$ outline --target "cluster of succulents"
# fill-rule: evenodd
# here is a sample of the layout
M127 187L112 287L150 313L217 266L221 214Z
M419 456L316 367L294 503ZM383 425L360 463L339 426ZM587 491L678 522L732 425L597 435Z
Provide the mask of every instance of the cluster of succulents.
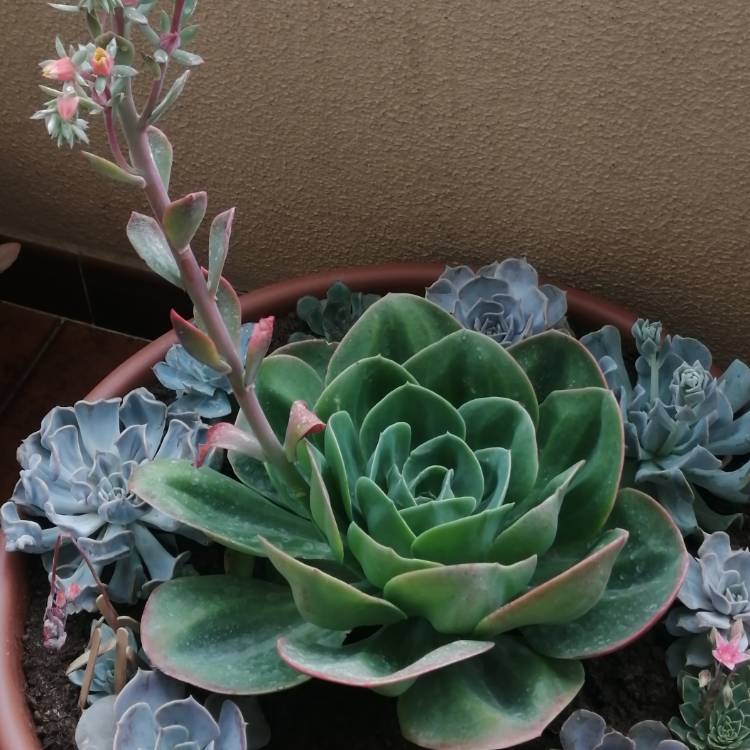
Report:
M296 308L297 315L307 326L313 336L322 338L329 342L339 342L369 306L379 299L379 295L351 291L347 285L338 280L327 290L325 299L319 299L310 295L303 296L298 300ZM311 337L305 333L295 333L290 336L290 342L302 341Z
M539 285L538 272L524 259L509 258L483 267L476 272L466 266L447 267L436 282L426 289L426 298L449 312L466 328L486 334L506 347L533 335L552 329L566 329L567 300L564 292L551 284Z
M169 414L166 406L141 387L123 398L92 402L80 401L71 407L55 407L44 417L40 429L22 442L17 455L22 470L11 499L0 508L6 549L42 554L47 565L59 537L72 538L87 555L98 574L112 566L108 581L110 597L118 602L133 602L156 583L172 578L184 564L188 553L174 554L173 534L179 533L200 539L200 535L145 503L132 492L128 484L137 466L155 459L194 459L207 428L195 414ZM99 591L94 576L74 545L64 544L58 574L70 608L92 610Z
M308 404L326 429L292 444L296 483L267 467L263 482L258 479L257 452L243 458L240 443L229 456L243 484L208 468L198 469L185 461L154 461L137 470L131 486L144 501L234 550L268 558L287 584L221 575L179 579L158 588L147 601L142 630L144 649L154 666L206 689L240 693L273 692L313 677L399 695L399 718L405 737L425 747L504 748L538 735L582 686L581 659L610 651L633 639L663 613L682 582L687 557L681 536L657 503L634 489L619 492L623 433L618 406L591 356L571 337L552 330L507 349L483 334L463 329L453 317L423 298L392 293L369 308L332 353L323 379L305 362L290 355L266 357L256 381L259 398L279 438L288 433L289 414L300 401ZM363 626L380 628L366 639L344 644L346 633ZM267 639L274 633L279 655L268 650ZM216 633L204 649L198 633Z
M607 728L605 720L599 715L587 710L576 710L564 723L560 732L560 742L563 750L689 750L682 742L674 740L666 726L660 722L652 721L642 721L633 726L626 736L619 732Z
M185 685L156 671L140 670L117 696L109 696L98 701L84 712L78 725L75 739L78 750L188 750L255 750L268 743L268 728L257 708L248 700L242 701L244 712L235 702L210 696L205 707L191 697L186 697Z
M679 715L670 721L669 726L673 733L688 744L694 750L743 750L750 746L750 668L746 668L702 682L700 677L689 673L683 674L680 680L680 691L683 702L680 706Z
M731 548L729 536L724 532L716 532L705 537L696 557L690 556L687 575L677 597L681 605L673 608L666 620L666 627L671 634L679 637L668 649L668 661L671 671L676 675L684 666L695 667L707 667L713 663L710 635L715 629L722 637L727 637L734 622L743 623L741 650L747 649L750 635L750 551L746 549L735 550Z
M750 368L736 359L720 377L711 373L711 354L704 344L692 338L664 335L660 324L639 319L632 330L639 356L635 364L636 380L633 386L624 358L619 331L610 325L581 339L599 362L610 387L617 396L625 423L626 453L635 485L656 497L667 508L685 535L702 529L712 531L726 528L737 516L722 516L709 507L705 498L714 496L743 507L750 501L750 461L728 466L730 458L747 454L750 449L750 422L743 414L750 401Z

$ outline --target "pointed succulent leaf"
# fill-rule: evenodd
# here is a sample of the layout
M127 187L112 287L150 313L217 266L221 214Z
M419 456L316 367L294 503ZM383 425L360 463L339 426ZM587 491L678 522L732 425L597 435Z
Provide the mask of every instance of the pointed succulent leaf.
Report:
M556 330L550 330L513 344L508 350L526 373L534 387L537 399L541 404L554 390L593 387L606 388L607 384L596 361L586 348L576 338Z
M447 401L437 394L421 386L408 383L392 391L370 410L363 422L360 432L360 441L366 453L370 453L375 449L380 435L388 426L397 422L405 422L411 426L412 446L419 445L434 437L449 432L463 439L465 435L465 425L458 411Z
M297 454L297 447L300 442L309 435L323 431L326 426L307 406L303 400L296 400L291 407L283 447L289 461L293 462Z
M347 538L349 549L361 566L368 581L382 589L393 577L412 571L438 567L440 563L412 558L406 558L399 555L390 547L379 543L363 530L355 523L351 523L347 533Z
M255 383L259 370L266 355L270 347L273 335L275 320L275 316L268 316L261 319L254 325L245 355L245 375L244 379L245 385L250 385Z
M409 621L388 626L366 639L337 648L320 643L313 643L292 637L279 638L278 648L281 658L293 668L311 677L322 678L336 683L373 689L402 684L410 685L415 678L487 652L495 646L493 641L454 640L437 634L430 628L417 622Z
M297 560L283 552L266 541L262 540L265 552L276 569L289 582L294 600L301 615L305 620L319 627L334 630L349 630L355 627L370 625L388 625L407 618L405 614L389 601L364 593L352 585Z
M176 311L172 309L170 316L172 325L180 343L189 354L197 360L221 373L226 373L230 371L230 367L221 357L215 345L208 335L191 323L180 316Z
M567 492L559 518L558 544L571 540L594 539L603 527L613 508L622 470L624 446L622 419L617 402L611 392L600 388L586 388L553 391L541 406L538 438L540 459L537 487L541 491L550 480L580 461L585 459L585 464L578 473Z
M554 543L557 533L559 515L566 492L582 463L579 463L563 474L552 493L549 497L522 515L498 535L490 547L489 559L506 565L533 555L542 556Z
M551 626L535 625L524 629L523 634L536 650L550 656L564 658L587 658L601 655L620 648L641 635L662 617L671 604L680 588L687 569L688 557L682 536L664 509L650 497L636 490L624 489L620 493L608 525L628 530L630 537L616 561L607 586L598 603L579 621Z
M335 413L329 417L324 439L325 456L329 471L333 480L331 484L332 489L338 497L347 519L353 519L353 506L358 478L364 474L365 461L362 455L356 430L349 414L343 410Z
M153 125L161 119L174 105L184 90L191 72L190 70L186 70L183 74L176 79L163 99L155 108L149 119L149 123Z
M526 588L534 573L537 559L533 557L510 566L505 566L494 563L478 563L454 565L407 572L392 578L384 587L384 596L396 605L409 616L426 618L438 632L458 635L470 633L484 617L515 597Z
M607 531L593 552L580 562L557 576L533 588L526 593L488 615L479 623L474 632L478 637L491 637L531 624L562 624L571 622L586 614L600 599L607 585L616 559L628 539L628 532L621 529Z
M329 546L315 526L308 521L274 504L260 494L222 474L208 468L196 469L185 461L157 461L140 465L131 479L131 490L139 497L160 511L204 533L227 547L250 554L265 556L265 549L260 540L260 536L266 537L278 547L300 557L323 559L332 557Z
M159 223L153 218L133 211L127 226L127 236L138 255L149 267L153 271L171 283L181 288L183 284L178 266Z
M227 257L235 212L234 207L217 215L212 222L209 237L209 253L208 286L210 294L215 295L222 275L225 262Z
M180 578L162 585L151 594L144 611L141 625L144 650L153 664L168 675L207 690L233 694L256 694L274 692L306 682L308 677L286 666L277 655L274 645L277 638L286 635L334 645L343 641L343 634L319 629L301 620L287 587L258 580L219 575Z
M526 497L536 482L538 470L538 458L535 426L527 410L517 403L509 399L498 397L489 397L472 400L464 404L458 410L466 425L466 442L473 451L500 447L510 451L511 471L507 493L510 500L514 501Z
M129 185L133 187L141 188L145 187L145 181L142 176L127 171L113 162L97 155L86 151L81 151L82 155L90 165L98 174L114 181Z
M324 380L330 360L337 347L337 343L333 342L328 342L321 339L312 339L292 342L278 348L274 350L274 355L281 354L296 357L305 362L312 367L322 380Z
M411 552L414 556L447 564L467 563L487 560L493 541L506 524L513 507L512 505L505 505L446 523L425 531L417 537L411 546Z
M393 503L378 485L367 477L361 477L356 484L357 507L365 520L368 533L378 542L391 548L398 554L405 557L412 557L411 548L415 536L399 513Z
M153 126L148 126L146 131L150 150L164 187L168 192L170 183L173 160L173 147L167 136L160 130Z
M187 195L170 203L164 211L163 224L165 234L173 250L181 250L189 245L195 233L202 222L206 212L207 202L207 196L205 192L195 192Z
M344 548L342 539L331 503L330 497L311 447L306 444L310 467L310 511L314 522L326 538L330 547L333 559L339 562L344 562Z
M477 506L477 500L473 497L455 497L441 500L429 501L399 510L401 516L415 535L419 536L430 529L471 515Z
M217 308L224 323L236 348L240 347L242 321L241 320L241 308L240 301L236 292L228 280L223 277L219 280L219 286L217 290L216 297ZM258 325L254 324L253 330Z
M483 655L423 676L399 699L398 712L402 732L405 738L421 747L438 749L457 748L464 750L496 750L519 745L540 735L546 727L574 697L583 685L584 675L580 662L552 660L537 654L519 640L510 636L502 636L496 640L495 648Z
M423 298L408 294L389 294L369 307L342 340L331 361L326 381L327 384L352 364L368 357L379 354L400 364L428 345L459 329L460 325L452 316Z
M484 334L463 329L451 334L419 351L404 363L404 367L413 375L420 384L441 395L456 407L478 398L494 396L506 397L524 406L535 423L538 416L538 405L531 383L523 370L509 353L499 344Z
M387 395L406 383L416 383L415 379L405 368L393 361L378 355L361 360L353 364L328 383L315 406L315 410L324 420L337 411L347 411L358 430L371 409Z

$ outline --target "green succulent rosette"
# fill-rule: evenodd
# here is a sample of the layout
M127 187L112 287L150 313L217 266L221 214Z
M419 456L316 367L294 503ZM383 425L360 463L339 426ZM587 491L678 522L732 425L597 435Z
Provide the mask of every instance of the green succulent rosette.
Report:
M243 455L229 453L238 481L208 469L195 469L185 462L156 462L137 470L132 489L148 503L238 552L268 558L254 579L235 575L184 578L161 585L149 599L142 623L144 648L154 665L168 674L215 692L257 694L288 688L314 677L398 696L398 713L404 736L423 747L473 750L508 747L538 736L579 690L583 681L581 659L609 652L631 641L663 615L680 586L688 560L681 536L659 504L637 490L619 490L623 456L623 429L619 409L594 360L574 338L552 330L505 349L487 336L464 329L442 309L419 297L393 293L371 306L334 349L321 341L290 345L264 361L257 382L259 399L276 433L283 439L292 403L303 399L326 424L324 431L298 444L295 464L300 480L291 488L268 466Z
M669 724L670 730L694 750L744 750L750 746L750 668L745 667L702 688L698 677L686 672L680 677L680 690L683 702L679 709L680 716L672 719Z

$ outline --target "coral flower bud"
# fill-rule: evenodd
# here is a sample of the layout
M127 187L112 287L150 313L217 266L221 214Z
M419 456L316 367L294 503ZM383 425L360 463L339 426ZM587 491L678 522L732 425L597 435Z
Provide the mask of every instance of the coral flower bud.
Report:
M75 67L69 57L63 57L44 64L42 72L44 77L59 81L72 81L75 77Z
M93 54L90 62L93 72L98 76L103 76L105 77L109 75L113 66L113 60L110 54L103 48L97 47Z
M57 98L57 111L62 120L68 122L72 120L76 117L79 103L79 97L71 94L66 94Z
M141 0L122 0L122 5L125 7L137 7L140 1Z

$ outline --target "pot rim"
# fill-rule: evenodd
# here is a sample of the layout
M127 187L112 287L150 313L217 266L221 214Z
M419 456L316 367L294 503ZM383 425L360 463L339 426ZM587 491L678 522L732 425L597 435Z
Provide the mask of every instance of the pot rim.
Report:
M27 592L24 554L5 552L0 531L0 728L0 750L42 750L25 696L25 682L22 666L22 639L24 632ZM441 263L393 263L328 270L284 280L246 293L240 296L243 321L256 320L272 311L278 316L294 310L297 299L305 295L322 297L334 281L342 281L353 290L380 293L421 291L436 279L446 266ZM175 333L169 332L145 346L116 368L84 397L89 400L118 397L143 384L154 364L161 360L176 340ZM584 291L558 284L567 294L569 316L585 325L595 327L611 323L626 340L638 316L626 308Z

